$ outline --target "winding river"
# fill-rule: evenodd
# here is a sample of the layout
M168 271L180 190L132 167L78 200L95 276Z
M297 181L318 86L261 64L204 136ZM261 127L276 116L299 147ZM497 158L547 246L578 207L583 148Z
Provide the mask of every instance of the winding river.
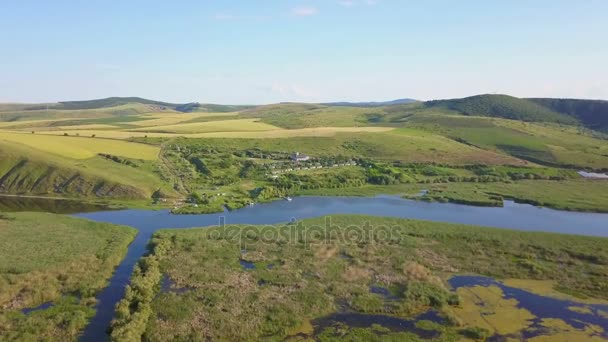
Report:
M477 225L500 228L608 237L608 214L569 212L537 207L506 201L503 207L478 207L455 204L423 202L403 199L397 196L379 196L375 197L298 197L290 201L280 201L252 206L231 212L200 215L173 215L167 210L126 210L79 213L73 215L97 221L132 226L140 232L129 248L127 255L118 267L109 284L98 296L97 313L84 332L83 341L106 341L106 331L113 317L115 304L121 299L135 264L147 251L147 244L155 231L162 228L187 228L217 225L223 220L226 224L274 224L333 214L358 214L418 219L454 223Z

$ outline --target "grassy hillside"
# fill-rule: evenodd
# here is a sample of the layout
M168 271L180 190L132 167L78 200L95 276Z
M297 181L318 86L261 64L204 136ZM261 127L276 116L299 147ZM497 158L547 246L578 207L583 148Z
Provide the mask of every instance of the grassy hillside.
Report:
M137 97L110 97L110 98L82 101L69 101L56 103L42 104L0 104L0 121L19 121L35 119L80 118L103 118L115 116L126 116L154 112L214 112L223 113L236 111L251 108L251 106L219 105L215 104L203 104L197 103L177 104L159 101L150 100Z
M74 110L95 109L119 106L133 103L137 103L162 107L173 108L178 105L165 102L150 100L138 97L109 97L109 98L81 101L72 101L60 102L54 106L55 109Z
M154 191L161 188L169 195L174 194L169 185L162 181L156 170L159 166L156 162L152 162L115 156L110 154L96 155L86 158L76 159L8 141L0 141L0 193L76 197L101 197L117 199L149 199Z
M563 126L552 124L523 122L498 118L472 117L453 115L415 115L408 119L407 125L414 128L421 129L448 137L462 143L507 154L536 163L553 166L587 168L602 170L608 168L608 143L604 140L596 138L574 126Z
M367 126L371 124L367 118L373 115L383 115L384 111L382 107L367 108L364 107L328 106L309 104L278 104L276 105L262 106L242 112L240 116L261 118L262 121L280 127L290 129L321 127L342 127Z
M132 103L117 106L92 109L77 109L69 110L52 108L46 109L0 111L0 121L13 122L28 120L68 119L94 119L120 117L131 116L151 112L158 111L159 109L146 104Z
M95 312L96 293L106 286L106 282L126 253L128 245L136 235L135 229L68 217L42 213L17 213L13 214L0 214L0 341L75 341ZM21 310L34 309L44 304L40 309L25 313Z
M516 120L538 122L553 122L567 124L577 124L577 120L567 115L557 112L528 100L505 95L480 95L459 99L427 101L424 105L430 108L438 107L456 111L464 115L497 117Z
M557 112L567 114L579 120L582 124L591 129L608 133L608 101L596 100L564 99L538 98L528 99L533 102Z

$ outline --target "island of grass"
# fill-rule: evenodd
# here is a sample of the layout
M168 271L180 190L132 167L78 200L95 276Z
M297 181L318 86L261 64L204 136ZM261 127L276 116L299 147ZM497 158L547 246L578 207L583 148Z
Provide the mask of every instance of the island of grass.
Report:
M141 260L135 271L125 298L118 305L112 335L117 342L143 338L148 341L187 340L235 341L239 340L298 341L312 340L325 341L341 340L360 341L390 340L397 341L442 341L485 340L488 336L521 339L523 335L549 339L560 334L574 340L605 339L608 323L608 294L608 239L545 233L525 232L402 219L349 215L336 215L276 226L233 226L198 229L160 231L153 237L151 254ZM508 286L527 290L529 294L560 301L564 314L559 318L541 316L522 299L507 297ZM493 278L469 277L481 283L453 288L452 280L462 281L461 275L481 275Z
M115 268L125 256L128 246L136 234L136 229L52 214L23 212L7 214L0 212L0 341L75 341L89 321L95 314L96 294L105 287Z

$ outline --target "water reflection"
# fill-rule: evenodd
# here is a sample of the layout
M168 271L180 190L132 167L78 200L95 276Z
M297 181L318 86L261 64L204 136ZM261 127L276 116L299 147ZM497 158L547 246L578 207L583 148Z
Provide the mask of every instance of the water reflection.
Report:
M0 212L21 212L25 211L36 212L47 212L57 214L69 214L91 212L112 210L113 208L107 204L86 202L75 200L28 197L4 196L0 196Z

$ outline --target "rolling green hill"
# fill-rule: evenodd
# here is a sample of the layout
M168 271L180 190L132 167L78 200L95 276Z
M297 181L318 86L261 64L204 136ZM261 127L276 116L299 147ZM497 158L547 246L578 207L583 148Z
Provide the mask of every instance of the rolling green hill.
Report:
M193 103L179 104L150 100L138 97L110 97L110 98L82 101L71 101L43 104L0 104L0 121L46 120L44 119L77 118L98 119L102 118L130 116L147 113L180 112L184 113L197 112L208 112L223 113L239 111L251 108L251 106L226 105Z
M156 111L173 110L180 112L231 112L249 108L252 106L225 105L213 104L203 104L196 102L182 104L178 104L160 101L151 100L138 97L110 97L108 98L82 101L74 101L60 102L52 106L53 109L68 110L75 110L96 109L114 107L130 104L142 104L152 106L151 109L155 109ZM39 105L25 108L25 110L37 110L44 109L47 107Z
M533 122L550 122L575 125L579 122L570 116L565 114L556 112L532 101L505 95L478 95L460 99L438 100L425 102L425 106L429 108L442 108L452 110L465 115L494 117Z
M53 108L60 109L71 110L94 109L113 107L133 103L137 103L172 108L173 108L179 105L165 102L150 100L138 97L109 97L109 98L81 101L74 101L60 102Z

